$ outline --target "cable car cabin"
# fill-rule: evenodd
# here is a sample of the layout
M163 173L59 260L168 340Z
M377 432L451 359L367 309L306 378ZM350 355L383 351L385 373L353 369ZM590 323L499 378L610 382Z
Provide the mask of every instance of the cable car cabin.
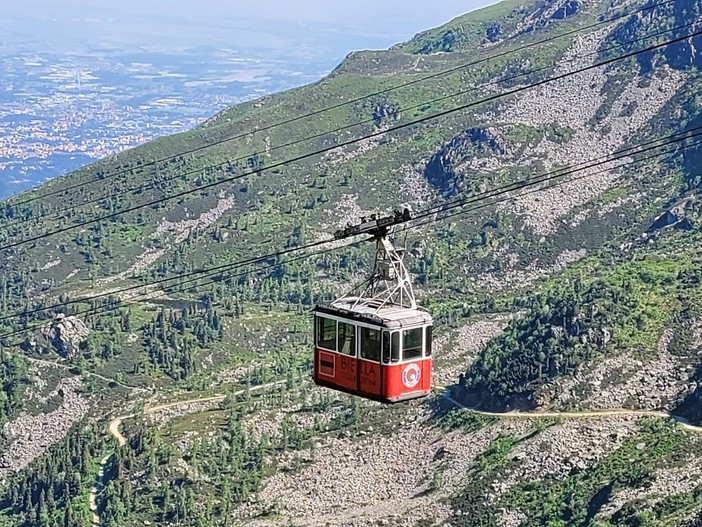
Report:
M406 209L391 216L378 219L374 216L357 226L349 226L333 235L337 240L363 234L370 234L376 242L375 265L371 276L353 289L351 293L328 304L317 305L314 310L314 380L316 384L383 402L395 402L427 396L431 391L432 363L431 353L432 331L432 317L416 305L409 274L403 263L403 251L396 249L387 238L390 227L412 219Z
M431 391L432 360L431 356L432 320L428 313L419 309L410 309L387 306L376 311L365 306L353 308L354 297L328 305L320 305L315 308L314 380L316 384L383 402L395 402L427 396Z

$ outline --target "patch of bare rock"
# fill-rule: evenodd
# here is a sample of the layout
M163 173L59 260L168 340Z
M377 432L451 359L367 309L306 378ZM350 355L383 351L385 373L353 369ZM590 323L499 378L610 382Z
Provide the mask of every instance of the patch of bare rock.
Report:
M221 192L217 205L194 219L187 219L176 222L172 222L164 220L158 225L154 236L161 237L165 237L167 241L176 244L185 241L191 234L208 227L215 222L226 212L235 206L237 200L232 196L226 196Z
M558 407L578 406L590 409L607 409L626 408L655 410L672 408L682 399L696 388L692 379L694 368L669 352L668 348L673 336L672 330L668 329L661 336L655 357L646 361L639 360L630 351L601 361L595 365L587 364L579 368L573 376L558 379L549 384L539 395L539 405Z
M192 234L202 231L217 221L222 215L235 206L236 201L234 197L220 192L217 204L211 209L201 214L196 218L190 218L175 222L164 220L158 224L152 238L157 239L163 244L169 246L183 242ZM141 254L137 256L133 264L124 271L98 281L97 285L104 285L140 275L168 252L168 248L155 249L142 246L144 250Z
M655 503L667 497L690 492L702 484L702 457L692 454L677 467L659 469L653 475L650 482L647 486L638 488L621 490L615 495L610 500L601 510L597 517L606 518L610 517L626 503L635 500L644 500L649 503Z
M410 165L405 164L400 167L399 171L403 178L400 188L400 193L407 201L406 205L411 209L419 210L426 206L435 196L435 192L420 171L417 170Z
M457 431L448 433L430 423L427 409L422 408L410 410L392 433L373 432L354 438L329 438L318 444L313 453L303 454L313 462L296 473L279 472L266 481L255 503L244 506L236 511L235 518L256 526L287 524L312 526L333 525L401 525L411 526L424 517L439 522L451 515L451 508L442 500L460 487L477 456L501 433L516 434L524 433L529 427L528 422L505 421L470 435ZM436 470L442 470L444 485L433 493L425 493ZM263 510L276 510L281 520L251 520ZM412 452L408 458L398 454Z
M585 257L588 252L584 249L577 250L564 250L551 266L539 265L538 258L522 269L517 268L517 254L505 254L504 250L498 250L495 255L495 259L501 259L505 268L500 271L492 270L481 274L477 273L468 266L464 267L464 272L471 277L471 280L477 288L485 290L499 291L509 288L526 287L551 274L562 270L571 264Z
M64 378L58 384L54 391L50 393L49 397L61 396L62 402L56 410L36 415L21 413L13 421L6 423L3 429L3 433L9 440L8 446L0 455L0 483L4 484L9 475L25 467L64 437L72 426L86 415L89 409L89 401L79 394L78 390L82 384L82 380L75 378Z
M321 230L326 231L332 231L336 229L343 229L348 224L357 224L362 217L369 217L373 214L379 214L382 212L378 209L372 210L363 209L358 203L358 195L354 194L343 194L339 199L333 212L329 210L325 211L327 221L322 223Z
M369 153L380 145L385 136L385 131L389 129L392 125L385 123L373 132L379 134L362 139L354 144L352 149L345 147L340 147L330 151L322 157L321 162L330 165L336 165L347 162Z
M507 131L518 124L536 128L554 127L570 130L570 139L563 143L556 143L544 138L518 158L501 157L501 165L485 167L477 159L466 164L461 170L483 172L487 169L527 166L542 161L547 171L559 167L583 167L595 161L603 161L626 145L627 141L638 134L675 94L684 82L684 75L664 67L650 78L650 82L641 83L635 75L620 89L609 84L613 72L606 73L603 67L576 73L534 89L525 91L514 101L501 108L500 113L486 113L481 119ZM556 231L560 220L574 209L587 203L617 183L622 174L618 167L632 160L624 157L619 160L584 169L560 180L558 185L519 197L500 207L521 217L527 226L539 234L546 235ZM553 76L571 73L595 64L597 54L610 28L603 29L575 39L555 69ZM604 105L610 105L605 116L597 115ZM589 90L573 90L572 85L588 86Z
M144 252L136 257L136 261L126 270L112 276L97 281L97 285L105 285L110 283L117 282L133 277L138 276L146 270L167 252L163 249L156 249L150 248L144 250Z
M606 419L592 420L569 420L558 426L551 427L543 431L533 439L519 444L513 449L511 456L519 462L511 471L492 484L493 490L488 499L490 503L494 503L510 488L522 482L548 479L563 480L575 469L584 470L594 465L606 455L622 445L625 439L635 432L638 417L611 417Z

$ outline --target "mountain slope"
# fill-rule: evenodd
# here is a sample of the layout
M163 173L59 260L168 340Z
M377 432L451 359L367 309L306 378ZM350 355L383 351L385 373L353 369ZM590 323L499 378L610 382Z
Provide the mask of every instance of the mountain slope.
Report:
M1 402L4 495L0 525L85 525L91 494L104 526L150 523L181 525L370 525L692 525L702 509L698 436L663 420L613 412L593 419L588 410L652 409L698 421L700 368L700 150L693 138L637 154L633 147L702 125L698 37L599 68L599 62L699 30L700 1L678 0L612 20L646 5L573 0L501 3L466 15L384 52L355 52L319 83L230 108L197 128L102 161L4 203L0 212L2 376L6 396ZM422 301L436 318L436 378L459 402L489 410L581 411L590 417L490 417L457 409L441 394L428 401L385 407L312 387L309 382L310 341L309 306L343 291L369 270L372 248L363 243L245 275L253 266L186 283L179 275L321 240L351 220L406 205L417 211L549 173L566 175L503 201L405 231L409 265ZM117 448L104 428L108 417L127 414L121 429L128 444ZM146 413L143 408L204 398L209 400ZM464 105L464 109L408 126L411 122ZM529 84L563 76L532 88Z

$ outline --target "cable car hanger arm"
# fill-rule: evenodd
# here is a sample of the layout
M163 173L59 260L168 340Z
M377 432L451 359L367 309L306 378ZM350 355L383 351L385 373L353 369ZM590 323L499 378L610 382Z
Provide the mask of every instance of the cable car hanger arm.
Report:
M348 309L355 310L362 306L371 309L377 313L386 306L395 306L402 309L416 309L416 304L409 274L403 263L402 255L404 251L396 249L388 239L392 227L412 220L409 209L401 210L396 210L392 215L380 218L375 214L369 218L363 218L359 225L348 224L346 228L335 232L334 239L339 240L363 234L373 236L369 240L376 240L376 254L374 268L370 277L352 288L350 292L331 304L337 307L348 302Z
M334 239L339 240L363 234L369 234L375 238L379 239L384 237L388 234L390 227L410 221L412 219L409 209L406 208L402 211L396 210L393 215L380 218L375 214L371 215L370 219L362 216L360 225L354 225L348 224L344 229L338 230L334 233Z

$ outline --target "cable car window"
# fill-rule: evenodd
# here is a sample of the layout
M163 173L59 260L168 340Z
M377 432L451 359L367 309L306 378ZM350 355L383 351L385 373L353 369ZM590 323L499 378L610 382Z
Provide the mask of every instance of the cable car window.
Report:
M383 331L382 336L382 357L383 363L390 363L390 333L386 331Z
M432 326L426 326L425 329L425 356L427 357L431 356L432 352Z
M351 356L356 356L355 343L355 325L339 322L338 325L338 351L343 354Z
M412 360L422 357L422 338L423 328L416 328L416 329L403 330L403 360Z
M381 341L380 342L381 331L364 327L360 327L361 351L361 358L376 361L380 361L380 347Z
M336 322L337 321L321 317L317 317L317 347L324 348L330 350L336 350L336 335L337 331Z
M383 363L387 364L399 362L399 332L395 332L391 333L387 331L383 331Z
M397 331L392 333L391 348L391 360L390 362L394 363L399 362L400 358L399 332Z

